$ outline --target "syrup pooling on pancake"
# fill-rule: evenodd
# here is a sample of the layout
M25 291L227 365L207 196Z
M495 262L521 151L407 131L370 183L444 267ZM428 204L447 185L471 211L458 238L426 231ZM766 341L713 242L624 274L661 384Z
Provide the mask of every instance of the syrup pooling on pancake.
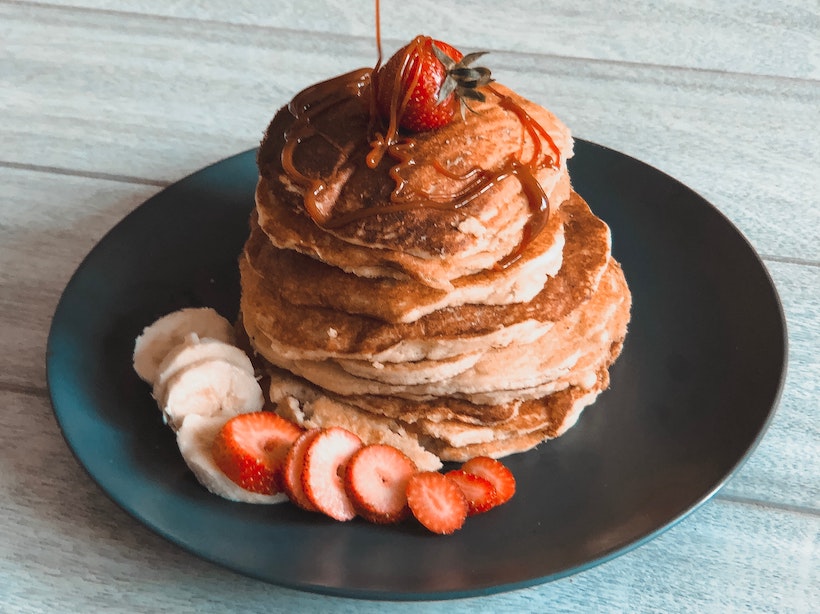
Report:
M499 85L487 86L487 102L475 104L475 114L438 130L403 136L395 130L396 117L382 118L369 101L374 95L373 70L361 69L312 86L301 92L273 122L260 151L260 168L268 180L290 182L301 190L302 206L314 223L340 237L386 245L393 243L397 221L402 220L404 232L423 242L419 249L447 256L463 250L437 242L437 235L424 236L424 226L455 226L469 216L454 217L452 213L468 206L473 217L481 219L482 207L478 201L491 201L498 193L515 194L524 202L523 220L515 220L517 237L495 263L505 267L518 258L528 243L538 236L550 214L561 202L551 205L544 174L559 174L572 150L568 132L553 116L531 104ZM475 141L493 135L490 153L485 146L473 151ZM372 158L373 143L379 143L387 155ZM402 215L420 210L439 211L439 215ZM517 181L518 188L499 191L500 184ZM416 238L406 223L418 218ZM397 248L412 248L412 241L399 241ZM387 121L386 137L380 135ZM345 192L354 193L356 198L346 197Z
M284 136L285 142L281 155L282 166L291 179L305 189L304 205L311 218L322 227L330 222L330 212L320 199L328 185L320 178L313 178L304 174L297 169L294 157L296 147L306 138L318 134L313 122L317 115L326 113L352 95L355 98L359 97L369 81L371 74L367 69L361 69L309 87L298 95L288 104L287 109L295 120L291 128L286 131ZM324 137L331 143L330 138Z

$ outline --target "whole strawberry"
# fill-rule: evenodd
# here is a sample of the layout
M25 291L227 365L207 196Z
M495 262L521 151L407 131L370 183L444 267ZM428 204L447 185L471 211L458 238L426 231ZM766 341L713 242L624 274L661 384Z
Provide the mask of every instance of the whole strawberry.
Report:
M471 53L466 56L448 44L423 36L417 36L411 43L398 51L380 68L376 76L376 90L377 104L381 114L390 120L395 117L402 128L415 132L431 130L444 126L452 121L458 110L463 116L468 100L484 101L484 94L476 88L492 83L489 69L469 66L486 52Z

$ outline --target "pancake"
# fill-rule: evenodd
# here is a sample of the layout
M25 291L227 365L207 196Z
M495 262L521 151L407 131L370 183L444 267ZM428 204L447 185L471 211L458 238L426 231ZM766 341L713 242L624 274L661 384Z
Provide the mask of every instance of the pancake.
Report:
M395 324L321 307L296 306L286 302L277 291L252 269L245 258L239 258L242 289L241 308L246 328L258 352L272 362L279 358L298 359L317 359L340 357L386 362L402 362L443 358L483 349L508 345L513 342L529 343L541 336L558 320L589 298L597 286L609 261L610 239L608 227L591 213L583 199L573 192L572 198L562 208L565 242L562 268L556 276L548 278L541 292L529 302L506 305L465 305L438 310L411 323Z
M492 269L453 280L451 291L433 288L416 280L387 277L370 278L357 276L295 251L276 248L258 225L257 216L252 216L250 236L244 248L244 256L255 272L275 287L283 300L295 306L319 306L349 313L369 316L392 323L407 323L440 309L471 303L495 305L529 301L542 290L548 276L554 276L561 267L564 239L564 230L561 215L550 216L547 228L527 247L521 258L506 270Z
M307 215L299 213L292 198L280 200L270 188L270 181L260 176L256 191L256 209L259 225L273 245L281 249L292 250L364 278L380 278L413 279L432 288L448 291L454 289L453 280L491 269L502 257L511 251L521 239L521 227L515 234L515 240L501 236L491 239L495 241L505 238L503 246L475 253L469 261L461 257L455 258L443 252L436 257L421 257L411 253L349 243L317 227ZM553 212L569 197L570 183L567 171L563 170L557 184L550 195ZM471 218L452 223L458 233L470 231L489 234L482 224ZM303 194L294 191L292 195L297 201ZM449 222L432 222L434 228Z
M440 461L464 461L475 456L486 455L498 458L531 449L546 439L557 437L575 424L583 408L593 403L599 394L608 387L609 379L607 368L601 368L589 387L571 386L551 395L518 404L510 418L493 422L469 423L456 419L435 421L425 420L409 422L397 417L365 410L350 403L348 398L333 396L283 370L277 370L271 382L270 396L281 415L307 428L341 426L358 434L364 441L394 445L414 459L420 469L435 469L441 466ZM620 345L612 348L611 359L615 359L620 351Z
M415 399L427 399L439 396L452 396L476 399L482 403L498 403L518 398L531 398L559 388L553 384L594 369L600 357L607 353L612 339L623 339L629 314L629 302L622 299L625 282L619 266L614 262L603 278L598 291L580 307L561 320L547 333L531 344L515 344L502 348L490 348L475 362L470 354L462 370L454 369L452 359L443 363L440 370L453 373L449 378L437 373L426 381L416 382L400 376L406 363L388 365L394 381L385 382L379 377L384 369L374 368L368 373L369 378L355 375L344 369L350 362L271 359L271 363L288 370L326 389L341 394L373 394ZM427 361L426 370L435 372L435 363L444 361ZM416 363L409 363L409 375L415 376Z
M304 253L359 276L370 277L405 275L437 288L450 290L453 279L487 270L518 246L530 215L530 200L522 181L509 172L502 180L492 182L465 207L449 208L449 195L461 192L475 179L475 169L499 169L510 159L535 160L537 179L554 210L568 197L569 185L566 162L573 152L570 132L551 112L494 83L492 99L479 104L467 120L413 136L414 164L397 163L403 153L385 155L374 169L362 163L370 147L367 109L350 89L339 90L328 104L333 110L310 118L309 131L299 124L291 105L279 111L270 124L256 156L261 175L256 197L260 226L275 246ZM322 184L316 204L331 221L365 209L376 212L338 227L320 228L304 210L305 189L292 179L293 172ZM282 160L288 132L298 131L299 145L294 152L291 173ZM413 207L402 211L390 211L387 203L411 201L420 193L434 206ZM545 134L522 129L522 111L544 128ZM508 99L517 111L498 103ZM540 164L540 158L549 158L549 164Z

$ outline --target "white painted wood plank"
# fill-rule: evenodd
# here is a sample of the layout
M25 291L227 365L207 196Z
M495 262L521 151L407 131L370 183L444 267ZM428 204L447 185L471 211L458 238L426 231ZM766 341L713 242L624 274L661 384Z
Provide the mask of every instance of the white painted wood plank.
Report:
M0 162L41 165L170 181L223 157L256 145L273 112L307 84L373 61L371 42L283 31L272 37L268 31L209 23L159 20L149 17L92 12L77 14L41 7L0 4L0 22L12 24L0 73L0 101L9 119L0 126ZM820 209L815 205L820 186L817 163L820 158L820 83L536 56L499 53L492 56L498 78L554 110L579 136L618 149L656 166L703 194L728 216L764 255L820 261Z
M0 161L55 166L90 172L105 172L154 180L173 180L220 158L256 146L273 114L299 89L311 83L350 70L371 59L372 48L350 49L352 57L341 57L339 40L326 41L289 32L271 39L267 33L217 24L185 23L119 15L73 14L47 8L0 5L0 22L8 28L0 70L0 103L8 119L0 136Z
M494 49L647 64L679 66L723 71L811 78L820 77L820 12L813 1L725 2L720 0L619 2L614 4L605 0L569 3L552 0L520 0L512 3L493 0L469 0L453 3L428 0L409 2L382 0L382 34L392 45L385 44L385 53L421 32L472 49ZM57 0L54 4L217 21L290 30L374 38L374 1L350 1L263 2L248 0L227 3L174 0Z
M0 340L0 382L17 386L41 388L45 387L45 346L52 316L62 291L76 268L85 256L106 232L128 213L157 191L157 187L4 168L0 167L0 320L3 330Z
M628 554L580 574L550 584L492 596L435 604L390 604L325 597L280 588L244 578L189 555L145 529L110 502L79 467L60 436L45 397L0 391L0 465L0 510L4 519L0 526L0 600L10 612L87 611L262 612L334 611L366 614L389 611L406 612L448 611L454 614L481 612L808 612L820 599L820 516L715 500L663 535Z

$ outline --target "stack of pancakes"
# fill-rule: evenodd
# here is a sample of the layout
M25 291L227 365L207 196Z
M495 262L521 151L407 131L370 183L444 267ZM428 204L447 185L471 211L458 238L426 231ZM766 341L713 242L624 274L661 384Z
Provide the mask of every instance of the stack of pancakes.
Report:
M369 166L364 160L373 147L373 118L360 93L342 78L310 92L315 98L281 109L269 126L258 155L260 175L249 237L240 260L242 324L270 379L270 397L280 413L308 427L338 425L354 430L366 442L387 442L404 450L422 468L438 469L442 461L462 461L480 454L498 457L525 450L563 433L609 384L608 367L619 354L629 321L630 295L621 268L611 256L609 229L571 188L566 163L573 150L568 129L547 110L498 85L476 111L438 130L413 135ZM495 172L511 159L525 164L549 201L549 217L532 237L533 191L519 175ZM478 173L496 177L461 206L446 206L467 190ZM419 200L421 193L427 206L390 206ZM311 217L308 200L324 219ZM299 112L314 108L308 122Z

